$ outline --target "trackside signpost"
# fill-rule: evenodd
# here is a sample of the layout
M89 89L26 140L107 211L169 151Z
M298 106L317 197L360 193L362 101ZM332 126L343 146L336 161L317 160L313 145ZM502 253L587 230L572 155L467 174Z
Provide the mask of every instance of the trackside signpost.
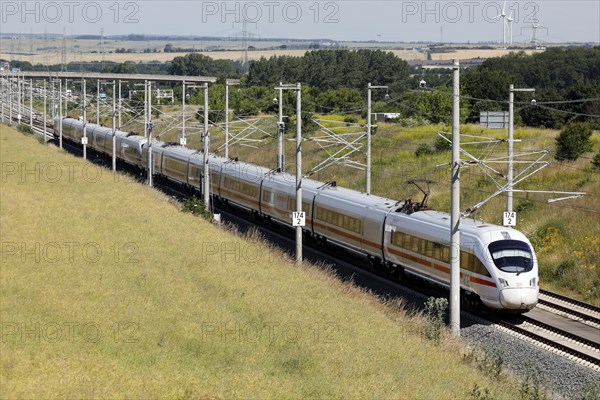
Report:
M504 212L503 215L503 225L506 226L516 226L517 217L517 213L513 211L514 212Z
M301 212L293 212L292 215L292 223L294 227L305 227L306 218L305 217L305 212L303 211Z

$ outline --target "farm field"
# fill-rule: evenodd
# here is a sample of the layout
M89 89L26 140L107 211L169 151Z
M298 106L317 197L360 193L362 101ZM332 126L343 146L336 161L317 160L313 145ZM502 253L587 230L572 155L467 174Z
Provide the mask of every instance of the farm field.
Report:
M162 53L166 44L171 44L175 47L203 49L212 48L219 50L205 51L199 53L217 60L239 60L241 56L241 45L239 41L158 41L154 40L140 41L127 41L105 40L103 46L106 52L103 56L99 54L100 44L99 40L79 40L67 39L66 44L67 51L66 62L90 62L99 61L124 62L129 61L142 63L171 61L175 57L183 56L188 53ZM62 45L60 39L53 39L48 41L24 39L11 48L7 39L0 47L0 59L10 60L15 58L35 64L57 64L61 62L60 50ZM405 60L426 60L425 54L412 49L411 44L377 43L341 43L350 49L367 48L377 48L388 51ZM304 49L272 49L286 43L285 41L277 42L264 42L260 41L249 44L256 48L248 52L248 60L257 60L263 57L268 58L272 56L294 56L299 57L305 54L308 50ZM509 53L515 49L475 49L467 48L441 53L432 53L432 60L443 60L499 57ZM134 49L140 53L114 53L119 48ZM540 51L532 50L524 50L528 55ZM143 53L144 49L152 49L150 53ZM14 56L11 51L15 52Z
M179 210L181 206L159 192L81 160L0 124L0 155L3 165L0 215L2 239L1 311L3 330L0 372L0 397L5 398L297 398L385 398L444 399L467 398L487 387L496 399L512 399L520 396L513 376L494 376L472 364L463 355L469 352L460 341L434 343L424 338L425 325L422 318L410 317L397 309L398 304L385 304L312 265L294 266L292 260L262 243L254 234L243 238Z

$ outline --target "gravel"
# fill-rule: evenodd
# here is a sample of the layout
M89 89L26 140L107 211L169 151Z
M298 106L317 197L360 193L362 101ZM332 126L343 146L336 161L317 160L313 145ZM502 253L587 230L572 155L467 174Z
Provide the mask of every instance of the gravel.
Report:
M462 312L461 317L462 324L461 335L492 357L500 356L504 367L512 371L515 376L522 380L528 376L534 380L539 380L540 385L555 393L545 393L550 397L569 399L580 399L590 389L595 388L596 395L600 395L600 373L589 368L532 344L492 327L489 322L466 313Z

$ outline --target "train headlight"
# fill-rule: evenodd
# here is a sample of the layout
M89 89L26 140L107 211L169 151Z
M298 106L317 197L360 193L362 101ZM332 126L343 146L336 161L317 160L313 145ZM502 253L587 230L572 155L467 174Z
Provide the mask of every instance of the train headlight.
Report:
M504 280L506 279L500 278L499 277L499 281L502 288L506 288L509 287L508 281Z

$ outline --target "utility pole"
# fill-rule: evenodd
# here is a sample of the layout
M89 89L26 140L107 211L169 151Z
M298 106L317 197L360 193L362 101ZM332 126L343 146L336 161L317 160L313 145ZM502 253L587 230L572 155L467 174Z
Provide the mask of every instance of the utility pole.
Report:
M507 194L507 212L512 214L513 208L513 180L514 174L513 165L514 151L513 153L514 137L514 92L533 92L536 90L531 88L515 89L513 83L509 87L509 114L508 137L508 158L507 185L508 189Z
M17 80L18 100L18 111L17 111L19 116L18 118L18 122L19 126L21 124L22 108L22 99L21 95L22 85L22 81L19 77L19 75L17 72Z
M59 127L59 148L62 149L63 147L63 113L62 92L62 79L59 79L59 117L58 115L59 121L58 123Z
M204 197L205 209L210 212L210 181L209 158L209 144L210 136L208 130L208 121L209 123L208 114L209 110L208 101L208 83L204 83L204 120L203 143L204 165Z
M68 100L69 96L68 95L68 79L65 79L65 90L64 97L65 95L64 113L66 117L68 114Z
M298 213L303 212L302 203L302 152L301 148L302 136L301 127L302 129L301 106L301 84L297 82L296 89L297 96L296 119L296 209ZM302 253L302 238L303 226L296 226L296 263L298 264L302 263L303 256Z
M0 109L0 113L1 117L0 122L4 123L4 116L5 96L5 80L2 72L0 72L0 102L1 100Z
M13 84L13 80L12 73L10 75L6 75L10 77L8 82L9 90L9 116L8 114L9 121L9 125L12 126L12 121L13 121L12 117L13 109L13 87L12 89Z
M453 105L452 109L453 113L452 122L452 158L451 173L452 177L451 196L451 217L450 232L451 236L450 257L451 262L450 283L450 327L452 335L456 337L460 336L460 105L459 62L456 58L453 63Z
M227 79L225 87L225 155L224 153L225 158L229 158L229 101L229 85L240 85L240 80Z
M46 138L47 120L46 122L47 114L47 103L46 105L47 99L47 84L46 80L44 80L43 91L44 89L43 102L43 134L44 144L46 144Z
M370 82L368 83L367 120L367 130L366 169L366 187L365 192L368 196L371 192L371 148L372 124L371 120L372 116L372 100L371 89L387 89L389 86L372 86Z
M113 88L112 115L112 169L116 174L116 82L113 80L112 84Z
M96 124L99 125L100 125L100 81L98 78L97 83L97 89L96 108Z
M278 90L279 90L278 107L278 153L277 162L278 168L282 173L284 170L285 161L284 158L284 137L285 125L283 121L283 93L282 82L280 82Z
M302 200L302 148L301 150L302 136L301 93L301 84L297 82L294 86L289 84L285 85L281 83L277 88L280 92L279 103L280 111L279 118L281 130L283 128L282 113L282 90L295 90L297 98L296 111L296 197L296 211L292 211L292 225L296 228L295 232L296 254L296 263L300 264L303 260L302 249L302 235L304 222L298 223L296 216L303 213ZM281 152L279 159L283 165L283 152Z
M151 82L145 80L145 90L146 98L145 111L146 129L148 141L148 185L153 188L153 156L152 139L151 104L151 99L152 95L151 90Z
M182 146L186 146L185 127L185 123L186 117L185 113L186 99L186 81L182 82L182 131L180 141L180 145Z
M87 96L86 95L86 79L82 78L83 82L82 84L83 90L82 88L83 103L82 108L83 106L83 136L82 140L83 148L83 157L85 161L87 158L87 120L86 107L87 109L86 100Z
M33 79L30 79L29 98L29 111L30 119L29 117L30 123L30 128L34 129L33 128Z
M122 110L122 84L121 86L122 82L120 79L118 82L118 129L120 130L122 126L121 114Z

